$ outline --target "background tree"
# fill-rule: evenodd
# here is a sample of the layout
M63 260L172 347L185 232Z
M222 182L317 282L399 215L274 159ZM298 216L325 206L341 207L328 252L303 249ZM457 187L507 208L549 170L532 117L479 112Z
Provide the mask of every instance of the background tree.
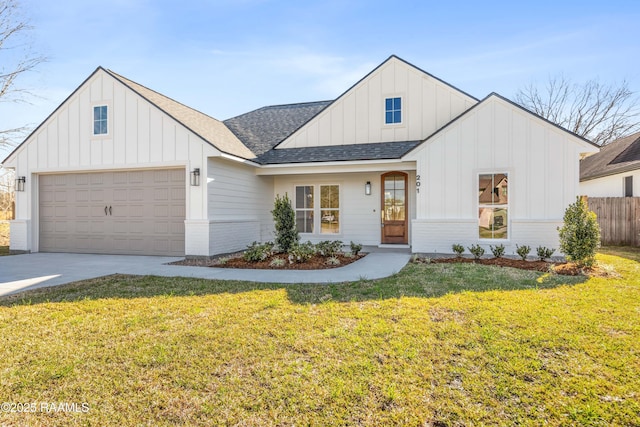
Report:
M603 145L615 139L629 134L640 129L640 100L629 87L627 82L623 81L619 84L605 84L596 79L590 80L582 84L575 83L561 75L548 78L545 86L541 87L535 83L531 83L516 93L515 100L524 107L549 120L599 145Z
M26 102L31 93L20 84L20 77L32 70L39 64L46 59L35 52L30 41L30 32L32 28L22 16L18 3L14 0L0 0L0 102ZM0 128L0 144L10 143L27 132L27 125L9 129Z

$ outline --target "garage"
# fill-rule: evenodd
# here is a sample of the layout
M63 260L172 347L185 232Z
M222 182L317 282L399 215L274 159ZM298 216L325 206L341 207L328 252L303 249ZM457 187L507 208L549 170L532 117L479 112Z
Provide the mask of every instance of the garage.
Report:
M153 170L136 170L90 173L76 173L39 175L39 250L43 252L60 252L147 255L184 256L185 250L184 228L185 212L185 169L157 169Z

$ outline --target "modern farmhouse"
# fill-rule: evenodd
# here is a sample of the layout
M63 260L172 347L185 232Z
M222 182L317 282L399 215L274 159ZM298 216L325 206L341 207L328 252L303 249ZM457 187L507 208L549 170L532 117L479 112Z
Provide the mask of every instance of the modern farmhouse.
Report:
M410 247L413 252L451 252L451 244L504 244L512 254L517 243L558 248L558 229L565 209L579 195L579 161L582 156L599 151L595 145L539 117L493 92L481 101L393 55L334 100L265 107L221 122L100 66L2 163L17 172L16 218L11 224L11 251L207 256L243 249L252 242L272 239L273 228L271 212L276 195L290 195L302 239L314 241L337 239L371 245L397 245Z

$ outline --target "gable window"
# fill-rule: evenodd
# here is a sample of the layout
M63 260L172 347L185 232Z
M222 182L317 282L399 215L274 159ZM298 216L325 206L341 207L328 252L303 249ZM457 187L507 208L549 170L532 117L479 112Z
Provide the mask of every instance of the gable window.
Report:
M93 135L104 135L108 134L108 110L106 105L102 105L98 106L93 106Z
M397 124L402 123L401 97L394 97L392 98L385 98L385 124Z
M296 216L296 226L299 233L314 233L314 186L296 186L295 194L296 194L295 206Z
M628 177L624 177L624 197L633 197L633 176L626 176Z
M478 204L479 238L484 239L508 239L508 213L509 207L508 202L509 198L508 189L508 173L496 173L494 174L479 174L478 183Z
M340 189L339 185L302 185L295 187L295 199L296 227L299 233L318 234L340 234ZM316 203L315 198L316 192L319 186L319 203Z

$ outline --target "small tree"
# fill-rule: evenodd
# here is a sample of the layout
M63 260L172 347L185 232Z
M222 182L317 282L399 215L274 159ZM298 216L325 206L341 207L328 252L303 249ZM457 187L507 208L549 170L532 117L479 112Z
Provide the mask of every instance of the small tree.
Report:
M587 205L583 199L578 197L575 203L570 205L565 211L564 220L564 225L559 229L560 249L566 255L568 259L575 262L579 265L592 266L595 262L595 252L600 243L600 229L597 221L596 214L589 210Z
M295 212L292 207L291 202L286 193L282 198L278 194L274 203L274 208L271 212L275 223L276 239L276 244L281 251L288 253L291 249L299 240L299 236L295 222Z

